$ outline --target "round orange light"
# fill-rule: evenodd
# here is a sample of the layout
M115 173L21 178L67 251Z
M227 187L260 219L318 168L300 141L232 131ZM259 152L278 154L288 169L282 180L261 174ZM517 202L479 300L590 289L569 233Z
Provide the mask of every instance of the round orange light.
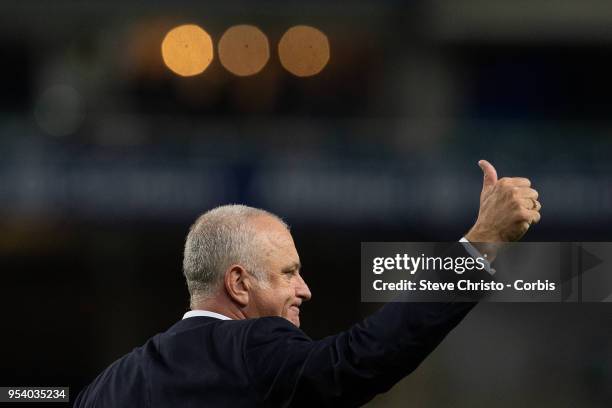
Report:
M167 67L180 76L193 76L202 73L209 65L213 59L213 47L210 35L200 27L193 24L188 24L176 27L169 31L163 40L161 45L162 57Z
M247 25L236 25L228 29L221 38L218 44L219 59L222 65L229 71L238 76L248 76L256 74L265 66L269 59L270 53L268 40L265 34L255 26Z
M280 61L284 68L293 74L299 77L306 77L315 75L322 71L329 61L330 55L330 51L329 42L325 34L315 28L303 25L299 25L291 28L283 35L279 43L278 49Z

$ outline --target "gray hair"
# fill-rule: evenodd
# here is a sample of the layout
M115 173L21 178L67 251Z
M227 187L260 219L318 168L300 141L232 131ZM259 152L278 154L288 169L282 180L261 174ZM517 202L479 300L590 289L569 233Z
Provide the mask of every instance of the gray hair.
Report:
M192 307L199 301L210 296L219 288L227 268L233 264L240 264L252 274L262 286L267 284L267 273L261 269L261 253L257 233L250 222L253 218L263 216L270 216L287 226L279 217L264 210L242 205L225 205L213 209L201 215L191 227L186 239L183 262L183 271L191 298Z

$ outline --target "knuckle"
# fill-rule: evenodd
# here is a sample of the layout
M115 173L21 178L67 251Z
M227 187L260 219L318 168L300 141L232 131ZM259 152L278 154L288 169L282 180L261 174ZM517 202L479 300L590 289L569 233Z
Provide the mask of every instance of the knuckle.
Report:
M517 215L520 220L528 221L531 217L528 211L524 208L521 208L517 211Z

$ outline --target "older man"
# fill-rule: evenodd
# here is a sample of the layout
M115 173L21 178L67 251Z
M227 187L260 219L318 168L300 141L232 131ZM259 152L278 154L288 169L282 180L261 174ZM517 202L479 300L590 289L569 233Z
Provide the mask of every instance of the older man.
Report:
M374 314L348 330L315 342L299 329L301 304L311 298L311 292L300 274L300 259L287 225L276 216L265 211L240 205L230 205L214 209L201 216L192 226L186 241L183 266L191 298L191 309L181 321L114 363L77 397L75 407L224 407L331 406L358 406L392 387L395 383L415 369L473 307L474 303L389 303ZM498 181L496 171L487 161L480 161L484 179L477 222L465 237L472 242L487 243L517 240L526 232L532 222L540 221L538 195L525 178L505 178Z

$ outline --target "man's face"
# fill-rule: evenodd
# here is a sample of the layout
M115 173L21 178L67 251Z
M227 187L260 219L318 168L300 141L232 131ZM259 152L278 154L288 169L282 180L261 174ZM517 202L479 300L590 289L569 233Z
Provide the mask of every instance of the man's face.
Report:
M255 226L260 232L262 259L261 265L268 277L268 285L258 286L252 288L248 306L252 317L277 316L285 318L298 327L300 326L299 309L300 305L311 298L311 292L300 274L300 263L298 254L291 235L284 225L271 217L261 217L255 221Z

